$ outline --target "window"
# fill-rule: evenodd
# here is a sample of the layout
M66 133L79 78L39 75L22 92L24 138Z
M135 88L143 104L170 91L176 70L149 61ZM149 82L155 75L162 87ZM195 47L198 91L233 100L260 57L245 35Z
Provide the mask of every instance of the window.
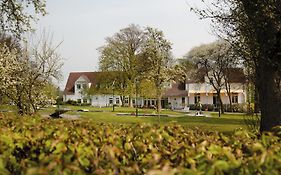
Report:
M81 103L81 99L77 99L77 103Z
M182 97L182 104L185 105L185 97Z
M87 99L83 99L83 103L87 103Z
M195 105L196 104L200 102L200 94L195 94L194 101Z
M129 102L129 100L127 96L125 99L125 104L128 104Z
M113 104L113 98L109 98L109 104Z
M77 84L77 89L80 90L81 88L81 84Z
M120 103L120 99L118 98L116 98L116 104L119 104Z
M238 95L239 94L236 93L232 94L231 100L232 98L232 103L238 103Z
M217 94L213 94L213 105L216 107L218 104L218 98Z
M82 84L83 89L87 89L87 84Z

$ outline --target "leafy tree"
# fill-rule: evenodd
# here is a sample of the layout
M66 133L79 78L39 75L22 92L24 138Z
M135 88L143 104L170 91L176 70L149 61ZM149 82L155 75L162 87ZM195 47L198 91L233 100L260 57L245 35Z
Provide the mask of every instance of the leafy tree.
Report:
M45 0L0 0L0 15L1 13L0 22L0 27L2 32L7 32L19 37L25 32L26 32L32 29L31 25L33 21L37 21L36 16L39 14L44 15L46 14L45 7L46 5ZM35 10L33 12L31 8Z
M45 94L47 101L46 99L46 103L51 104L59 103L60 105L63 101L63 92L59 90L61 89L54 84L55 83L49 82L43 87L43 94Z
M185 58L182 58L178 59L176 64L174 66L174 70L175 72L174 77L173 79L181 82L185 82L188 78L188 77L192 76L192 75L196 69L196 65L189 59Z
M123 107L125 104L125 96L130 92L127 92L127 86L126 82L127 82L124 78L123 72L111 71L107 71L109 72L103 71L105 72L100 72L97 76L96 82L97 82L96 86L88 89L87 88L85 94L89 96L95 95L98 94L116 94L120 95L120 99Z
M231 42L233 46L237 48L243 56L248 65L252 65L255 73L255 84L258 90L259 101L261 110L261 131L268 131L273 127L281 124L281 92L280 88L281 66L280 58L281 48L281 15L280 0L250 0L232 0L218 1L218 0L210 4L207 4L205 9L194 10L203 18L211 18L216 31L221 37L225 38Z
M140 82L138 89L139 89L139 96L146 98L154 98L156 95L156 90L155 85L151 80L143 78Z
M123 77L119 80L122 80L123 88L126 88L129 96L130 96L130 106L132 105L131 101L131 97L134 93L134 83L139 74L138 61L139 55L141 50L141 46L143 41L143 32L140 27L132 24L129 27L122 29L112 37L106 38L106 45L98 49L100 50L99 66L101 71L109 71L122 72L121 76Z
M163 32L158 30L157 29L148 27L145 31L145 39L144 43L142 47L142 69L145 73L145 77L152 81L156 89L157 105L157 107L158 115L161 109L161 100L164 87L165 83L171 79L173 74L171 74L172 70L172 68L171 43L166 39L165 38Z

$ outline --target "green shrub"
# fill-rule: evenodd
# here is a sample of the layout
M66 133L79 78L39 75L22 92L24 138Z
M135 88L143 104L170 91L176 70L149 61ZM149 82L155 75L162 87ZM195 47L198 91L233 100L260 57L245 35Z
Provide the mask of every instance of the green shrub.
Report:
M64 103L71 105L77 105L78 104L77 101L73 100L69 100L71 99L68 100Z
M76 120L78 121L58 119L57 120L25 117L0 116L0 174L119 174L233 174L280 174L281 170L281 141L279 137L269 133L265 133L259 137L243 130L237 130L233 135L227 136L220 133L212 132L205 132L198 130L193 130L176 125L158 125L136 124L129 125L94 123L82 120Z

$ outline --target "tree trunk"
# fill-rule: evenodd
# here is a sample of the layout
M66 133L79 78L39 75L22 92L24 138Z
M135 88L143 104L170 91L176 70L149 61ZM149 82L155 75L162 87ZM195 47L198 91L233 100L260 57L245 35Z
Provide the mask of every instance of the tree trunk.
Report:
M270 131L271 128L275 126L281 125L281 116L280 89L276 88L278 87L275 81L278 76L277 72L273 68L269 66L264 65L262 66L256 70L257 72L256 82L258 90L259 95L259 99L261 111L261 121L260 130L261 132L266 131Z
M220 91L217 91L219 104L219 111L220 109L219 114L219 118L220 116L221 112L223 115L224 111L223 102L222 101Z
M232 105L231 92L231 88L230 83L226 83L226 89L229 101L230 106L230 110L228 111L233 112L232 109ZM229 82L229 81L228 80L228 82Z
M129 107L133 107L133 104L132 100L133 100L130 94L129 96Z
M230 84L227 83L226 85L226 89L229 102L230 107L229 105L229 111L232 112L233 112L232 109L232 101L231 97Z
M121 106L124 107L125 105L125 96L121 95L120 98L121 102Z
M22 105L21 102L17 102L16 106L17 104L18 113L19 115L23 115L24 114L24 110Z
M258 91L255 85L254 92L254 113L259 113L260 110L259 99Z
M157 110L158 118L160 119L161 104L162 94L161 95L161 91L158 87L157 90Z
M160 95L162 94L158 95L157 100L157 110L159 114L162 108L161 103L162 95Z

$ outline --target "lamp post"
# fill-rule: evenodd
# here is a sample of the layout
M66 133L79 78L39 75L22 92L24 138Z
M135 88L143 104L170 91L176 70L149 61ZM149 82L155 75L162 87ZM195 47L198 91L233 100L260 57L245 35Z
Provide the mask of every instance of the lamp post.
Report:
M135 116L138 117L138 90L139 82L138 78L136 78L135 87L136 85L136 90L135 103L136 109Z
M60 108L59 105L60 91L60 87L57 87L57 97L56 101L57 105L57 109L59 112Z
M113 95L112 102L112 112L116 111L115 110L114 99L114 93L115 87L114 89L115 81L113 81L112 86L112 91Z

